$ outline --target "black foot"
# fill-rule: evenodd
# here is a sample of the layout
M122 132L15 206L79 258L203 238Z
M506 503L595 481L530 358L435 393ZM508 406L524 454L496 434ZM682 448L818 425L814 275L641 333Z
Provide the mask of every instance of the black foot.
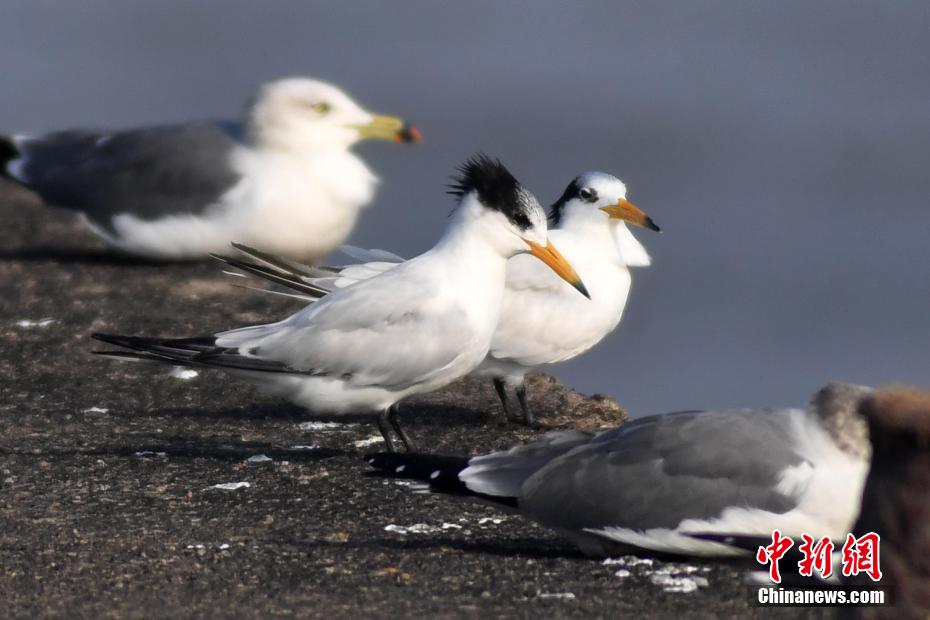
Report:
M398 417L399 406L395 405L388 409L388 420L396 433L401 439L407 452L415 452L416 448L414 443L400 424Z
M396 450L393 439L391 436L391 430L390 413L391 409L386 409L378 416L378 426L384 440L388 452L396 452Z
M508 426L513 422L520 422L521 418L513 414L506 388L506 384L504 380L496 377L492 380L503 409L504 419L504 425Z

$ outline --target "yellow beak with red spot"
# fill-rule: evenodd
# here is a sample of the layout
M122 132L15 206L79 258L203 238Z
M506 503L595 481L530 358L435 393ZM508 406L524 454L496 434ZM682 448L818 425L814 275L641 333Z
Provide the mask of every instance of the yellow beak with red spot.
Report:
M422 135L416 128L399 118L391 116L374 115L369 123L349 125L349 127L356 129L362 138L381 140L388 140L403 143L414 143L422 141Z
M617 203L601 208L601 210L608 214L611 219L617 219L629 222L657 232L661 232L661 230L648 215L624 198L621 198Z
M545 246L526 240L531 254L539 259L548 266L560 277L570 284L584 296L590 299L590 295L580 277L575 270L570 264L557 250L550 241Z

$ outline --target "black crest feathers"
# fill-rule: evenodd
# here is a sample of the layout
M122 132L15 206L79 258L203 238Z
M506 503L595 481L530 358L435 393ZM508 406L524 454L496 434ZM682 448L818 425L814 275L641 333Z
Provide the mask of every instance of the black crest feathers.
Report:
M483 153L477 153L459 167L459 174L453 177L453 181L449 186L449 193L457 197L460 202L468 193L475 192L483 205L490 209L500 211L515 225L524 230L532 225L527 213L527 192L500 161Z

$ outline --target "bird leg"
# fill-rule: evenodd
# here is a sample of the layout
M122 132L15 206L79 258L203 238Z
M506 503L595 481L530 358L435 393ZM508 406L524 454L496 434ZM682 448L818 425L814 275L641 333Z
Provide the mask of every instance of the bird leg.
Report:
M391 425L397 434L401 439L407 452L415 452L416 450L415 444L401 426L398 417L399 405L395 404L388 409L388 419Z
M384 409L379 415L378 420L378 426L384 440L388 452L397 452L391 434L390 412L392 408Z
M540 426L528 406L526 396L526 385L524 379L516 389L516 393L523 415L523 421L526 426L537 430Z
M493 383L498 396L503 408L505 425L509 425L511 421L518 420L520 419L512 414L509 400L506 389L506 384L504 380L498 377L494 377Z

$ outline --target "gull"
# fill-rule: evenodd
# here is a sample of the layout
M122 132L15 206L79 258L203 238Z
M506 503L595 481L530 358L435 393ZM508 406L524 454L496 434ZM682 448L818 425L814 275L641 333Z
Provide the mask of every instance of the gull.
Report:
M659 552L700 556L742 555L750 551L730 540L738 537L769 538L777 527L787 536L845 537L857 516L870 457L867 427L857 407L870 388L845 384L829 384L816 393L807 409L688 411L642 417L615 428L595 433L574 430L549 433L537 442L473 458L378 454L366 457L371 465L391 476L410 478L426 483L431 491L471 497L512 510L563 533L589 555L610 555L630 547Z
M249 107L245 122L199 122L116 131L78 130L59 131L40 136L0 136L0 172L37 193L46 203L75 210L91 231L120 250L154 259L190 259L226 249L232 240L251 243L289 257L313 262L345 242L362 210L372 199L379 179L350 148L363 138L416 142L420 133L397 118L371 114L334 85L308 78L287 78L263 84Z
M530 426L538 426L527 403L525 374L541 366L566 361L582 354L597 344L615 329L621 320L631 287L630 267L645 267L652 263L649 254L626 226L627 222L658 232L659 228L652 219L628 200L626 186L617 178L605 172L587 172L572 180L550 210L550 237L590 289L591 300L583 299L563 281L530 256L517 256L507 264L506 285L499 322L488 355L472 375L492 378L507 420L516 419ZM334 269L322 269L303 266L241 244L234 245L258 262L215 256L231 265L296 290L307 300L318 298L332 290L345 287L393 268L404 259L383 250L363 250L343 245L347 254L364 262ZM522 415L513 413L508 396L508 387L515 389Z
M480 154L465 162L452 189L459 202L441 239L432 249L382 274L333 293L280 322L225 331L201 338L167 339L94 334L97 339L135 351L128 353L109 351L106 355L218 368L256 383L267 391L285 397L317 413L338 414L379 412L378 425L388 449L394 451L391 427L410 451L412 443L398 422L396 404L408 396L438 389L469 373L486 357L499 315L507 259L519 253L532 253L567 280L584 296L588 293L578 275L547 239L546 215L533 195L522 186L499 161Z

